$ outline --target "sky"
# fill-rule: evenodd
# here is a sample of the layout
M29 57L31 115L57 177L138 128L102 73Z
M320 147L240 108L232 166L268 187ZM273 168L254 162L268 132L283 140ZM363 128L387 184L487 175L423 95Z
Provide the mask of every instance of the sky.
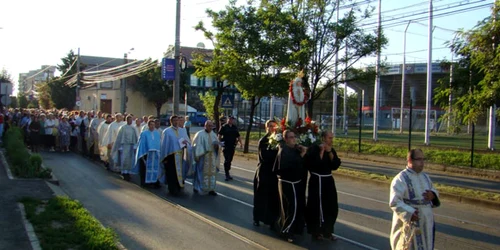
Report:
M176 0L145 0L141 1L123 0L96 0L78 1L56 0L3 0L0 4L1 13L0 18L0 68L5 68L17 83L19 73L40 69L42 65L56 65L61 63L61 59L71 50L77 51L80 47L80 55L122 58L125 53L130 52L128 57L132 59L160 58L170 45L175 44L175 22ZM451 55L450 50L445 47L444 42L453 39L454 30L472 28L481 20L491 14L488 7L434 19L433 60L450 59ZM229 0L181 0L181 45L194 47L200 42L204 42L207 48L212 48L211 43L204 38L202 33L195 31L193 27L200 21L210 24L205 11L208 7L213 10L222 10ZM407 32L407 63L425 63L427 59L427 19L411 23ZM428 0L382 0L383 25L391 23L391 18L407 15L409 20L423 15L410 17L412 14L428 11ZM390 43L382 52L382 59L389 63L402 63L403 37L406 24L383 29ZM433 0L436 14L492 3L494 0ZM378 0L353 0L375 7L375 15L378 8ZM362 64L375 64L375 57L363 59ZM376 22L376 15L370 20L364 23ZM371 32L375 27L371 25L365 27ZM463 7L452 8L458 5Z

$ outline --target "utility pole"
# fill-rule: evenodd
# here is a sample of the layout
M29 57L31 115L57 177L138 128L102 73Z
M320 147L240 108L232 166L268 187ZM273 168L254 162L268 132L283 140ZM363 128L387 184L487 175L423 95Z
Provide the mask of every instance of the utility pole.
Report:
M335 62L335 68L334 72L335 78L335 82L333 87L332 108L332 133L335 137L336 131L336 125L337 105L337 99L338 85L337 87L338 79L338 63L339 41L336 41L337 45L336 49ZM340 0L336 0L336 22L338 25L339 19L339 10ZM338 29L336 31L338 34Z
M494 103L489 109L489 117L488 144L488 149L493 151L494 150L495 150L496 118L496 106ZM494 25L493 25L492 29L495 29L496 21L496 17L498 10L499 5L494 0L494 4L492 10L493 21ZM492 40L493 40L492 47L493 51L496 51L497 47L497 39L499 38L494 36L496 35L493 35ZM491 33L495 34L495 31Z
M430 127L430 113L432 97L432 45L433 23L433 9L432 0L429 0L429 6L428 29L428 49L427 72L427 78L426 99L426 103L425 126L425 139L424 143L428 146L430 145L430 136L429 136L431 128Z
M122 80L121 78L121 86L120 91L121 89L120 101L121 99L120 106L120 111L123 115L126 111L126 77L125 76ZM127 53L124 53L124 59L123 63L124 65L128 63L127 57ZM125 71L127 70L125 69L124 69Z
M379 0L378 3L378 29L377 48L376 71L376 76L374 92L374 96L373 119L373 140L376 141L378 140L378 117L379 105L380 105L379 101L380 79L380 72L381 50L381 0Z
M404 32L404 36L403 43L404 43L403 50L403 59L402 74L401 93L401 98L400 117L400 124L399 122L400 130L400 134L404 133L403 132L403 128L404 110L404 95L405 91L406 75L406 38L407 30L411 22L411 20L410 20L407 25Z
M80 80L80 48L78 48L77 61L77 84L75 88L76 94L76 100L74 101L78 101L80 100L79 96ZM79 110L79 106L75 105L77 110Z
M348 131L348 130L347 121L348 123L347 116L347 97L348 99L347 91L348 85L347 81L348 75L347 77L348 58L348 47L347 38L346 41L345 53L346 57L345 61L344 78L344 88L343 113L343 130L345 135L347 135Z
M447 133L450 134L452 133L451 129L452 113L452 102L453 98L452 93L452 84L454 79L453 78L453 58L454 54L453 50L451 54L450 71L450 77L449 86L450 90L449 97L448 117L447 122ZM456 37L456 35L452 41L452 45L453 45Z
M181 0L177 0L176 13L176 22L175 45L175 78L173 88L173 111L172 115L177 114L179 114L179 109L180 87L180 69L179 65L180 61L180 24L181 4Z

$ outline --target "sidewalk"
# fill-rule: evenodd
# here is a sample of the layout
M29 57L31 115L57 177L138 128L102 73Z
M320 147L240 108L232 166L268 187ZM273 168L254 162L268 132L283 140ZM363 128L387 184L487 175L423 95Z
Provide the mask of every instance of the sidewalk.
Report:
M19 199L26 197L30 197L40 199L50 199L53 195L52 191L47 185L44 180L27 180L18 179L10 180L7 175L5 167L0 160L0 249L32 249L30 241L25 230L21 213L17 204Z

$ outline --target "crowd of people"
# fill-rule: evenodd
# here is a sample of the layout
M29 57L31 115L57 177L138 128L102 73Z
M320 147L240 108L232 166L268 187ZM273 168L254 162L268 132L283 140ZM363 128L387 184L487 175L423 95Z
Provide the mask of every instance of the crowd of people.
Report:
M236 146L242 144L237 127L233 124L234 118L230 117L217 133L212 130L216 127L211 120L207 120L203 129L197 132L192 140L188 131L190 126L189 117L171 115L169 128L161 129L159 120L152 116L135 117L131 114L93 112L56 110L11 110L0 112L0 135L14 125L22 129L26 144L35 154L43 147L49 151L67 152L71 150L78 152L91 159L101 161L109 171L120 173L124 180L131 181L131 174L139 174L141 187L160 188L162 184L166 185L171 195L178 196L182 190L186 179L193 179L193 193L216 196L216 176L219 171L221 150L224 156L225 181L233 180L230 174L231 164ZM339 212L337 193L332 171L337 170L342 163L332 145L334 135L329 131L320 132L321 142L307 147L297 144L297 137L292 130L282 131L283 141L276 147L270 146L269 137L277 133L278 123L269 119L266 123L266 135L258 141L258 164L254 179L254 198L253 221L255 227L262 222L290 242L306 228L314 240L338 240L334 233L334 226ZM391 235L391 245L393 249L432 249L434 241L434 224L432 208L440 205L438 195L429 177L423 171L423 151L411 150L408 154L408 166L394 178L391 185L390 206L394 213Z

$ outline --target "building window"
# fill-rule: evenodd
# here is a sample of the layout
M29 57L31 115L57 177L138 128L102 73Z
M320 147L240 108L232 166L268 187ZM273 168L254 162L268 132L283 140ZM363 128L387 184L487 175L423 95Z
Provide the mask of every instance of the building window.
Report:
M205 87L210 87L208 88L214 87L213 84L213 79L210 77L206 77L205 82Z
M109 81L111 82L104 82L100 83L100 88L103 89L112 89L113 87L113 82Z
M190 79L190 86L198 86L198 78L193 74L191 74Z

